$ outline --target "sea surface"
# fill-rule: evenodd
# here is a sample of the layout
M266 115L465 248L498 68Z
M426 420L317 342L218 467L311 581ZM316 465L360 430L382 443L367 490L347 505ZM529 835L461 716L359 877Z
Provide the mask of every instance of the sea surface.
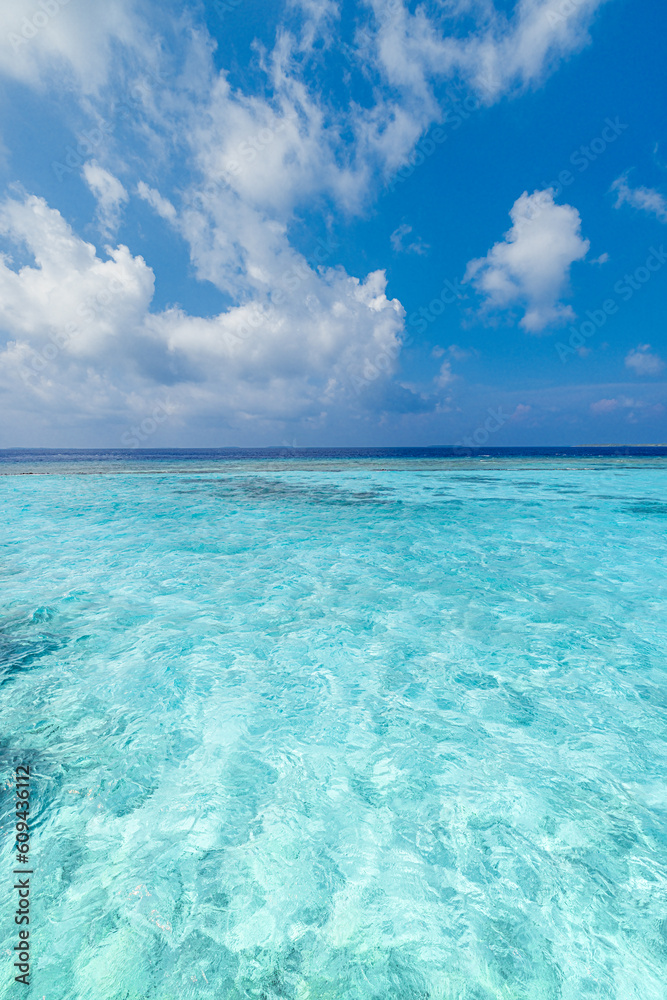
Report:
M458 451L451 449L224 452L0 452L0 786L0 997L57 1000L665 1000L667 977L667 449ZM32 772L30 987L14 983L14 767L28 763Z

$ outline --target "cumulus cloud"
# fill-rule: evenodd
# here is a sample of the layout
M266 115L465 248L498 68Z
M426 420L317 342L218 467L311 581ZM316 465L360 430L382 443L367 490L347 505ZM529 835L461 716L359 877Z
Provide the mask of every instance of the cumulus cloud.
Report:
M663 360L656 354L651 352L651 344L643 344L634 349L629 351L625 358L625 366L635 372L635 374L642 376L658 375L662 372L665 366Z
M101 232L105 238L110 238L116 231L120 222L122 208L129 200L128 194L121 182L111 173L93 160L85 163L83 167L83 175L87 184L97 201L97 216Z
M617 178L612 185L612 189L617 195L615 207L620 208L624 203L654 216L664 223L667 223L667 198L654 189L643 187L632 188L628 183L626 173Z
M280 25L273 50L258 50L254 92L234 84L213 60L214 43L186 8L171 47L156 43L160 6L93 0L83 5L53 0L53 12L40 27L8 0L0 0L8 32L0 41L0 72L27 85L77 97L91 124L109 117L130 91L128 81L171 61L164 84L142 97L135 161L152 164L151 176L131 176L132 158L122 175L128 186L185 239L196 276L228 294L233 305L219 316L195 317L178 308L152 313L153 272L145 261L120 245L104 260L41 199L9 200L1 207L3 231L30 251L35 263L17 270L6 259L0 266L4 382L9 398L16 398L16 378L27 386L20 403L75 422L81 414L109 414L109 420L141 410L143 399L163 399L168 386L169 412L184 420L273 421L300 414L312 422L355 400L348 387L356 374L375 369L391 375L399 353L404 309L386 296L384 272L355 277L338 265L335 243L323 236L300 254L291 239L291 227L304 205L355 213L364 210L378 180L402 166L423 131L444 115L441 83L450 81L492 103L506 93L533 84L587 40L587 28L603 0L574 0L574 13L555 24L547 16L554 0L522 0L507 14L486 0L456 0L410 5L400 0L372 0L359 7L358 32L344 52L347 73L363 78L371 96L365 105L341 103L322 86L322 74L305 72L317 60L325 60L340 9L334 0L291 0L284 9L299 19L297 25ZM578 214L567 206L542 207L550 225L532 227L518 200L512 238L492 250L472 276L490 302L525 305L524 327L534 332L570 314L559 302L571 261L586 253L587 244L578 237ZM97 201L101 232L110 240L129 196L114 172L113 147L123 137L114 117L107 138L83 173ZM397 407L423 406L404 386L394 394ZM405 246L406 231L393 233L397 246L420 253L419 241ZM376 392L390 399L384 376L375 382ZM447 361L437 378L449 381ZM554 236L551 257L543 244ZM541 265L528 259L536 248ZM181 60L180 76L170 71Z
M0 232L22 251L27 251L34 261L34 266L26 265L16 270L5 261L0 264L0 330L15 341L12 350L28 358L51 342L51 333L67 345L67 356L85 363L108 357L117 357L117 349L127 350L129 331L140 325L153 296L154 274L141 257L133 257L126 246L117 246L105 261L99 258L93 246L76 236L59 212L49 207L43 199L28 195L24 200L8 199L0 206Z
M110 424L122 422L123 414L142 413L144 400L162 399L164 386L169 387L169 410L187 421L212 416L230 421L315 419L353 398L353 382L372 358L388 358L387 371L398 354L404 312L398 300L387 300L385 273L374 271L362 281L332 266L315 272L297 255L281 296L263 296L208 318L190 316L180 308L150 312L155 277L145 262L122 245L110 251L107 261L97 256L94 246L80 239L57 211L40 198L27 197L22 201L10 198L0 207L0 232L34 259L34 264L15 269L9 259L0 260L0 330L4 331L2 390L20 412L32 406L55 421L88 420L92 411L104 415Z
M589 248L589 241L580 237L581 221L578 211L570 205L556 205L551 188L528 195L525 191L515 202L510 213L513 225L501 242L495 244L486 256L469 262L464 280L471 282L484 299L484 311L503 309L517 306L524 311L519 324L530 333L541 333L546 327L559 324L575 317L572 308L559 301L567 291L571 264L584 258Z

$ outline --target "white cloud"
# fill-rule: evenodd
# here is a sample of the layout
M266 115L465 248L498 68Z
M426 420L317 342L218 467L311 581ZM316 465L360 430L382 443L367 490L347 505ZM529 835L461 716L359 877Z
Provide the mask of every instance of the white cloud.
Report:
M261 56L272 98L241 93L213 70L211 39L192 23L186 11L177 43L186 53L187 70L179 75L170 67L158 93L151 95L155 122L173 133L164 143L168 151L178 133L189 138L196 162L206 179L224 180L245 202L283 215L297 204L322 194L332 195L343 210L357 212L369 195L371 181L378 171L385 176L403 164L422 133L444 114L434 88L439 81L461 79L491 103L517 83L534 82L561 57L586 41L586 26L603 0L572 0L577 10L560 25L548 24L548 0L520 0L510 19L486 1L454 0L429 16L423 4L412 14L402 0L370 0L371 16L365 20L361 6L356 46L346 49L351 74L375 75L372 104L335 107L305 68L318 40L330 44L340 12L335 0L290 0L287 9L300 15L296 34L280 27L274 50ZM158 7L141 8L142 13L150 12L150 26L129 0L110 5L94 0L83 6L58 0L43 0L58 10L31 40L21 39L19 58L10 45L4 60L0 51L0 69L29 83L61 86L64 79L73 76L83 94L94 94L107 79L112 49L116 55L117 72L126 87L132 72L156 73L160 47L147 41L162 23ZM22 24L10 0L0 0L7 9L8 23ZM472 25L464 36L457 32L459 15Z
M118 347L125 351L129 331L140 324L152 298L154 283L153 273L141 257L133 257L125 246L120 246L112 251L108 260L98 258L94 247L74 234L59 212L50 208L43 199L31 196L22 201L7 199L0 207L0 232L33 257L35 266L26 265L15 271L5 263L0 264L0 329L16 340L16 345L27 352L41 350L49 341L50 334L56 332L68 341L67 354L86 363L114 355Z
M581 238L581 221L578 211L570 205L558 205L554 202L552 189L529 194L525 191L515 202L510 213L513 224L502 242L496 243L485 257L469 261L464 281L470 281L485 299L484 307L486 311L518 306L525 311L519 324L530 333L539 333L547 327L559 324L574 317L573 309L559 301L567 290L571 263L586 257L590 242Z
M147 202L159 216L168 221L172 222L176 220L176 210L171 202L165 198L155 189L150 187L143 181L139 181L137 188L137 193L141 199Z
M229 422L280 421L299 413L312 422L348 403L350 376L372 367L391 372L398 354L403 311L399 301L386 299L383 271L357 279L336 265L336 246L314 241L305 259L290 240L290 227L303 204L352 213L364 210L377 179L400 167L425 129L443 116L441 82L451 80L473 89L487 104L538 79L587 40L587 25L603 0L581 0L565 23L549 24L547 0L520 0L509 18L485 0L419 4L413 14L401 0L374 0L358 8L360 28L344 72L365 76L371 96L366 106L342 104L322 88L322 74L305 71L328 50L340 8L333 0L290 0L302 21L294 31L279 27L273 52L260 50L253 70L266 76L253 94L234 88L213 61L214 42L185 10L166 44L159 34L163 13L158 5L135 7L131 0L74 2L43 0L55 11L30 39L22 37L23 12L8 0L0 0L9 34L0 39L0 72L36 87L50 86L56 94L74 94L92 123L102 118L114 128L83 174L96 197L101 228L110 237L129 195L114 173L113 144L127 139L113 109L128 98L128 83L161 65L168 79L140 99L141 114L129 123L146 150L131 148L123 178L138 161L156 172L127 184L186 240L197 276L227 293L235 305L220 316L194 318L180 309L150 313L154 274L144 261L120 245L104 261L41 199L5 203L1 213L6 232L29 246L36 264L16 271L6 262L0 265L1 321L9 340L3 353L5 387L19 409L39 405L50 418L74 421L97 412L117 421L169 387L170 411L184 421L216 417ZM480 264L479 283L504 273L515 292L505 302L525 302L524 326L532 331L569 314L558 302L570 263L584 244L568 227L577 211L553 206L552 230L562 245L550 259L544 247L542 268L520 258L523 247L540 239L517 217L512 248ZM178 190L169 190L158 172L164 162L165 173L179 174ZM54 346L53 335L61 345L45 368L33 366ZM27 378L24 396L16 397L16 378ZM438 377L446 383L451 372L446 361ZM453 18L465 15L466 34ZM20 40L10 40L15 20ZM489 300L502 294L484 289ZM407 233L395 233L399 247Z
M143 23L136 17L131 0L115 0L112 4L97 0L81 3L76 0L46 0L33 4L21 4L11 0L0 0L0 18L3 28L0 38L0 73L26 83L42 87L54 76L67 86L73 81L85 93L95 92L106 80L114 45L120 44L130 50L143 49L149 42Z
M465 349L455 344L453 344L448 347L447 351L452 359L459 361L466 360L478 354L477 350L471 349Z
M629 351L625 359L625 366L634 371L637 375L642 376L658 375L662 372L665 366L663 360L656 354L651 352L651 344L643 344L634 349Z
M321 40L325 46L330 45L335 37L335 25L341 15L337 0L288 0L288 6L301 12L303 16L303 25L299 42L300 51L312 52L316 42Z
M614 412L623 404L617 398L603 398L590 404L590 411L596 415L603 415ZM632 405L632 400L629 400L630 405Z
M582 47L589 41L588 28L594 15L606 0L525 0L518 0L511 19L494 9L489 18L488 30L469 40L465 47L464 64L477 88L496 96L514 87L524 87L536 83L570 53Z
M453 344L445 348L437 344L432 350L431 353L433 357L438 358L448 355L452 359L456 361L461 361L466 360L478 354L477 350L471 349L465 349L455 344Z
M98 203L97 216L102 234L107 238L111 237L118 227L122 209L129 199L128 194L121 182L107 170L101 167L96 161L92 160L85 163L83 167L83 177Z
M194 114L201 121L194 126L191 136L193 154L207 184L224 185L246 204L283 217L291 212L296 205L314 197L321 191L331 190L342 203L348 200L345 173L337 168L333 146L337 134L325 128L323 111L303 87L296 87L280 73L278 83L282 90L280 104L272 105L260 98L250 98L233 91L223 76L213 82L206 115ZM356 204L359 191L349 191Z
M151 269L123 245L111 251L108 261L98 257L94 247L79 238L60 215L39 198L28 197L22 202L10 198L0 207L0 232L30 251L35 263L15 270L7 259L0 261L0 328L5 334L0 366L2 390L15 413L38 412L54 424L86 422L95 412L111 425L123 426L152 401L161 401L168 386L169 412L186 421L214 418L235 424L258 421L272 427L297 418L315 420L353 400L353 380L371 360L383 357L386 371L398 354L404 312L399 301L386 299L384 273L376 270L361 281L334 267L313 270L291 251L293 266L281 297L264 295L211 318L192 317L177 307L160 313L150 313L154 281Z
M412 231L412 227L406 224L401 224L390 234L390 242L395 253L415 253L419 255L423 255L427 253L428 247L420 238L412 242L406 243L405 239Z
M449 101L442 91L446 86L459 85L476 101L476 106L490 105L507 95L536 86L566 58L590 41L588 29L598 10L608 0L569 0L569 14L561 17L560 9L568 0L518 0L510 15L489 0L436 0L432 3L418 3L413 14L404 0L367 0L375 15L369 23L361 24L357 33L357 57L365 74L377 82L373 106L356 109L353 116L357 154L354 178L359 184L366 180L361 164L377 168L386 180L407 163L417 141L431 125L444 119Z
M620 208L623 204L627 204L642 211L655 215L662 222L667 224L667 198L654 189L643 187L631 188L627 181L627 173L617 178L612 185L612 190L616 191L617 195L615 207Z
M565 0L519 0L510 16L487 0L455 0L437 7L429 18L425 4L419 4L413 14L402 0L370 0L375 14L375 32L367 30L361 34L366 56L374 55L375 64L387 82L427 104L433 101L432 79L460 75L490 102L510 89L536 83L564 57L589 41L588 28L596 12L606 0L569 0L570 13L563 16L559 8L566 6ZM460 17L472 20L472 29L463 37L458 30Z
M637 423L640 419L644 420L662 416L664 412L664 404L644 398L640 399L634 398L622 393L617 396L604 398L591 402L589 409L592 414L603 417L616 413L622 414L625 420L630 423Z
M326 193L347 212L356 212L364 205L378 172L385 178L405 164L416 142L429 126L442 119L447 102L436 91L441 81L461 81L489 104L518 87L534 84L562 58L588 41L587 27L603 0L572 0L577 9L560 23L548 23L552 3L545 0L520 0L511 19L496 11L493 5L462 0L448 4L447 16L429 16L423 4L412 14L402 0L371 0L372 18L360 21L349 69L374 80L373 101L368 105L336 106L305 77L301 51L312 48L313 39L331 33L339 10L326 0L293 0L304 16L299 40L289 32L280 30L274 50L263 59L273 95L271 100L233 90L224 75L211 79L204 114L199 106L191 133L192 150L208 182L223 180L247 203L282 215L305 201ZM458 34L458 16L472 23L467 35Z
M525 421L531 417L533 413L533 407L529 404L519 403L508 419L514 422L521 422Z
M441 365L439 372L435 380L436 385L439 389L443 389L450 385L456 378L455 374L452 371L450 361L444 361Z
M354 212L368 195L373 172L387 174L403 164L422 132L444 114L434 87L443 80L457 80L471 87L490 104L515 87L535 83L562 58L588 41L587 27L604 0L570 0L572 14L554 19L550 14L561 0L519 0L511 16L497 10L489 0L451 0L447 4L419 5L413 14L402 0L372 0L360 7L356 45L345 49L351 73L374 76L374 98L369 106L346 105L336 108L305 71L318 41L327 49L335 35L340 9L335 0L289 0L286 11L299 14L295 34L280 26L274 51L262 55L273 100L232 91L222 76L216 79L204 61L212 56L213 42L184 10L173 42L186 52L187 71L176 75L171 66L157 96L165 122L176 109L173 132L184 123L184 105L190 97L198 104L189 124L198 123L191 143L206 174L224 178L240 195L264 206L282 209L322 191L333 195L342 207ZM139 7L130 0L77 2L73 0L41 0L50 12L38 17L41 27L30 26L38 14L24 15L11 0L0 0L0 13L9 30L0 41L0 71L37 86L76 88L93 99L108 79L111 68L126 87L133 71L158 73L157 63L167 46L155 43L156 33L174 31L157 5ZM470 26L464 35L459 32L462 18Z

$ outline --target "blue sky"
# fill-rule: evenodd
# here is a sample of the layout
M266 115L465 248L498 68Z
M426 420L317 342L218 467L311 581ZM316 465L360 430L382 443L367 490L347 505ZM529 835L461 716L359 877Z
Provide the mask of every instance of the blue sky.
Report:
M656 443L666 441L667 140L665 122L667 10L655 0L458 0L339 2L335 0L224 0L203 4L2 0L0 268L0 446L101 447L328 445Z

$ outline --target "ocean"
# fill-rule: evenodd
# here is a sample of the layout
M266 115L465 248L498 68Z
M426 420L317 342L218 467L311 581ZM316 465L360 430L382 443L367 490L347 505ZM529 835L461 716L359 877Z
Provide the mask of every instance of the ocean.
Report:
M0 940L5 958L0 995L66 1000L664 1000L667 977L667 686L667 449L300 449L168 451L1 451L2 511L0 665L1 876ZM14 984L11 955L18 942L15 883L16 767L30 767L30 988Z

